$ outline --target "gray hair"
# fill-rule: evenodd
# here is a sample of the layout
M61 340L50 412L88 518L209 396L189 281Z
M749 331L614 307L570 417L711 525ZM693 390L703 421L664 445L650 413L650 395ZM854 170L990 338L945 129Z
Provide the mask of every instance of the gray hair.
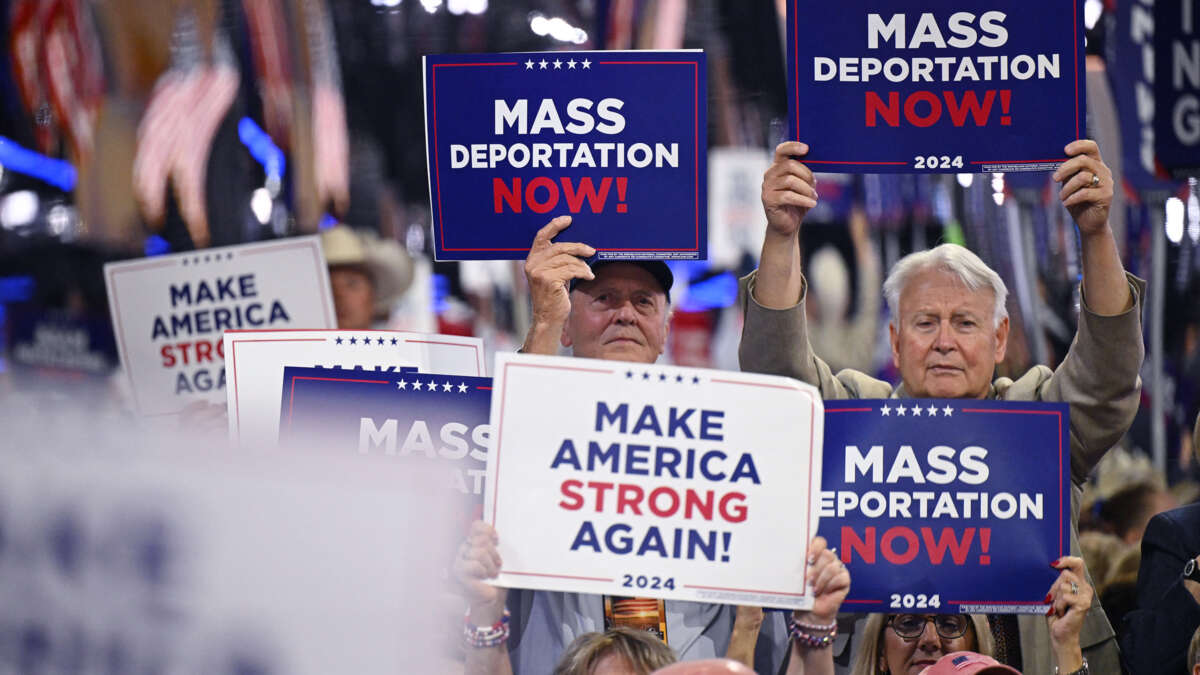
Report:
M996 328L1008 315L1006 304L1008 289L999 275L970 250L959 245L946 243L931 249L910 254L898 261L893 267L883 285L883 290L887 304L893 315L898 315L900 295L915 274L926 270L938 269L954 274L971 292L985 288L990 289L994 296L993 324Z

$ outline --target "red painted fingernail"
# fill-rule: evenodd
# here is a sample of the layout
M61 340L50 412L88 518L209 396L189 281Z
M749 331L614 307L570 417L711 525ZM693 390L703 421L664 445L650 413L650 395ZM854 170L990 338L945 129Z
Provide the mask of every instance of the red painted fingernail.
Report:
M1043 605L1044 604L1050 603L1052 599L1052 594L1048 592L1043 601Z
M1049 564L1053 568L1057 568L1057 567L1060 563L1062 559L1063 558L1058 558Z
M1054 607L1049 607L1046 613L1046 616L1052 616L1054 613Z

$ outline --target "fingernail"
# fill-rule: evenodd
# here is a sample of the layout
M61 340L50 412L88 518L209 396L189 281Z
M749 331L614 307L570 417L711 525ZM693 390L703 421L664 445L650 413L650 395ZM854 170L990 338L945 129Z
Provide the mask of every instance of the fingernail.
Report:
M1046 616L1052 616L1054 613L1054 609L1052 606L1046 611Z
M1053 568L1057 568L1057 567L1060 563L1062 559L1063 558L1058 558L1049 564Z
M1052 598L1052 593L1047 593L1043 601L1043 605L1051 602Z

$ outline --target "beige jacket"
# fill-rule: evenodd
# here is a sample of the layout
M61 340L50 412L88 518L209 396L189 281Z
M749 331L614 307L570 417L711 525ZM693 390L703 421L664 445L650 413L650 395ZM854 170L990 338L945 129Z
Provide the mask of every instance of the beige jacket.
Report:
M1067 402L1070 406L1072 508L1071 555L1080 555L1076 530L1081 486L1094 466L1128 429L1138 408L1141 384L1138 374L1145 356L1140 321L1146 282L1127 273L1135 305L1123 314L1107 317L1094 314L1083 304L1076 336L1066 357L1055 371L1038 364L1018 379L1000 378L993 382L990 398L1001 400L1033 400ZM785 310L772 310L759 305L752 297L756 272L743 278L741 298L745 320L739 351L739 362L743 371L783 375L816 385L825 399L866 398L907 398L903 385L896 387L857 371L843 370L836 374L813 352L808 339L804 305L806 282L798 304ZM1081 631L1081 645L1093 673L1120 673L1119 654L1113 630L1096 598ZM1030 673L1053 673L1055 668L1045 620L1039 616L1023 615L1019 617L1023 670Z

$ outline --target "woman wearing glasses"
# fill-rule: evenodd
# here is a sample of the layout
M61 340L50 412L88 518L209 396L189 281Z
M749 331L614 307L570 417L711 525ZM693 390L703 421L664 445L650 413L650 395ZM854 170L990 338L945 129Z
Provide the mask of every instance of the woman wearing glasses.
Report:
M864 637L856 652L852 675L917 675L947 654L963 651L971 651L993 656L994 644L985 615L940 614L871 614L862 633ZM1064 557L1052 565L1061 572L1047 595L1047 621L1059 675L1088 675L1087 665L1082 656L1079 639L1084 618L1092 600L1093 590L1084 577L1082 558Z

